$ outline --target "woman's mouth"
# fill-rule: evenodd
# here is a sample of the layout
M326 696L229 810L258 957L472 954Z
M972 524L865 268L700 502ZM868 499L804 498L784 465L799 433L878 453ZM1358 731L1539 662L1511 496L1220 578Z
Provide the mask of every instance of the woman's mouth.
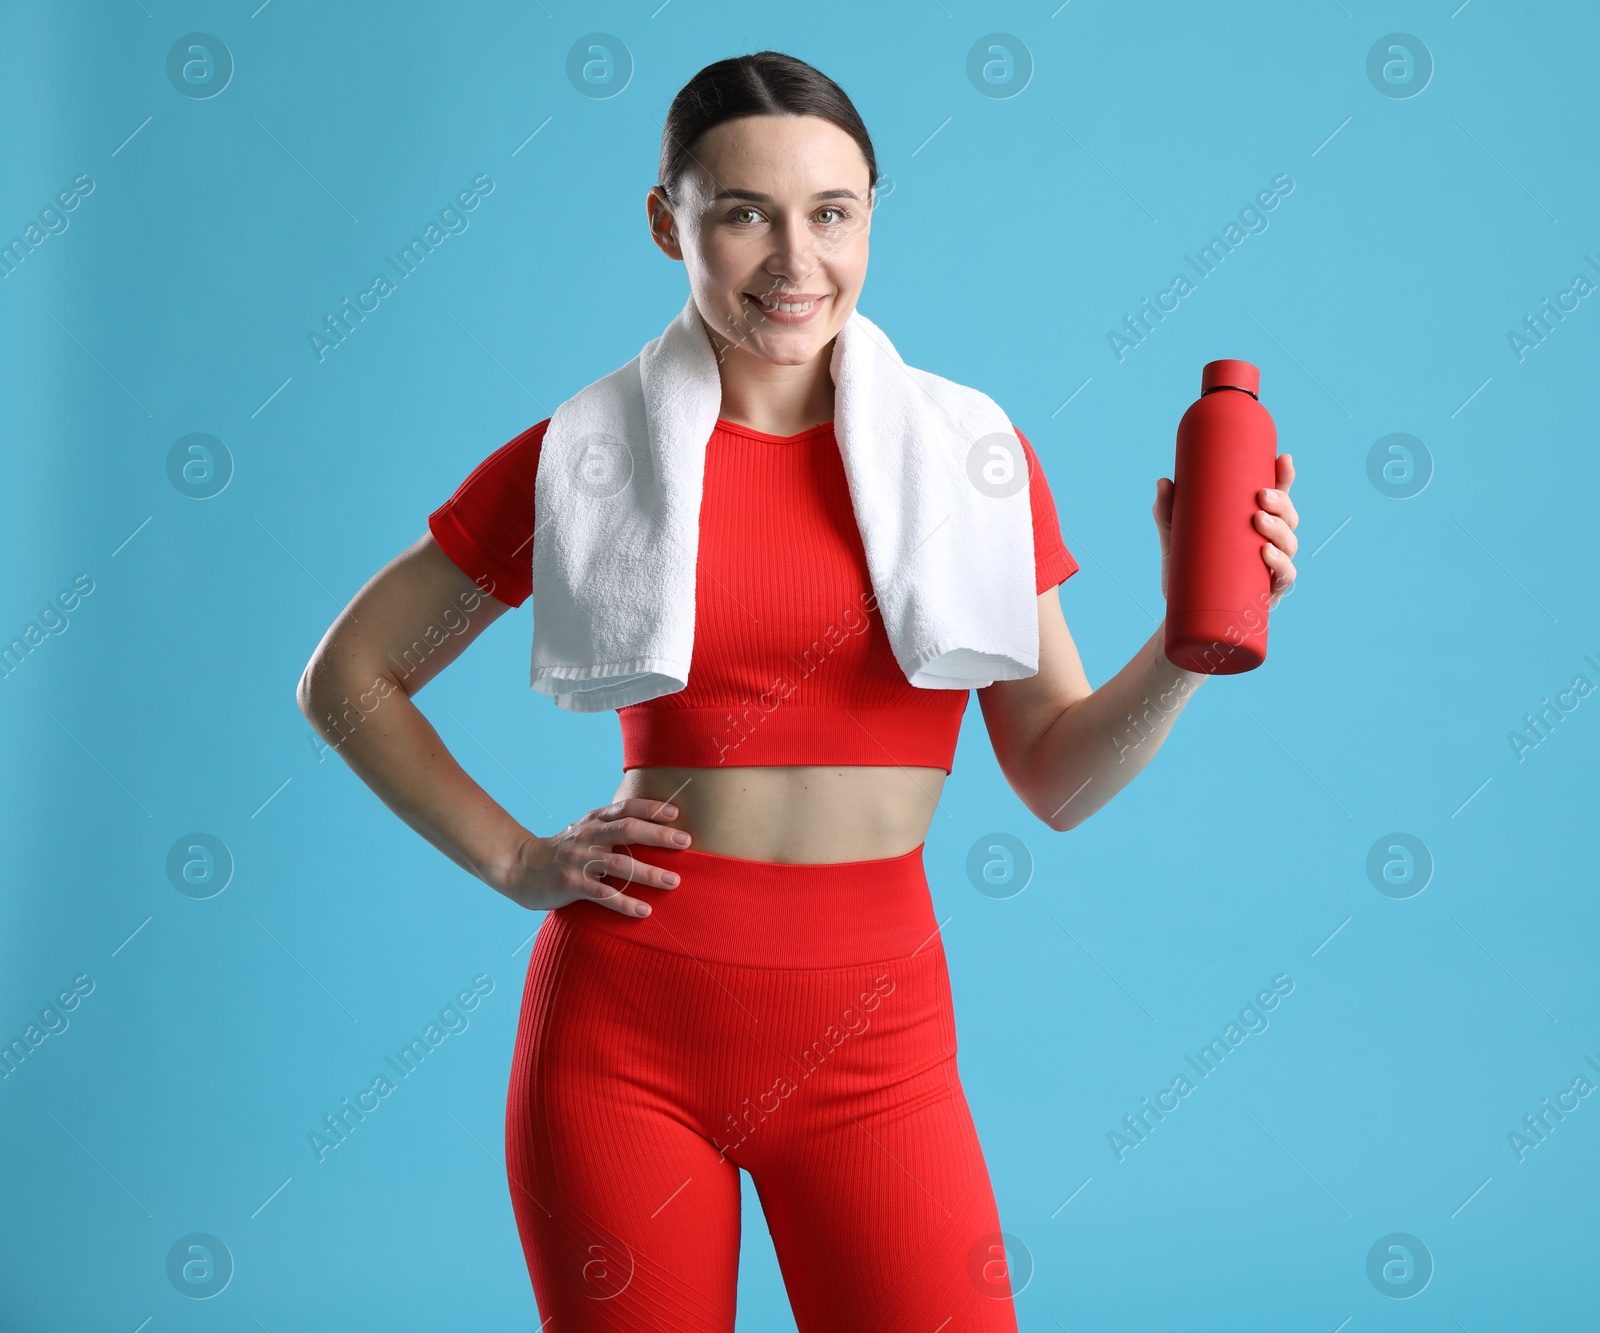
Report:
M795 324L802 323L813 317L825 296L819 295L798 294L794 296L767 296L744 292L743 298L770 321L785 324Z

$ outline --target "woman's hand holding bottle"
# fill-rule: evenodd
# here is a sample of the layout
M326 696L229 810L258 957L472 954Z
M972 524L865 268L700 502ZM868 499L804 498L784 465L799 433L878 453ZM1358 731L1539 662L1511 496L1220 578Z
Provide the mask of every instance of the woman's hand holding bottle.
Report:
M1271 570L1271 599L1268 609L1274 609L1295 580L1297 572L1292 562L1299 544L1295 531L1300 517L1288 494L1295 474L1291 455L1285 454L1276 458L1276 487L1259 492L1259 507L1253 516L1254 525L1267 542L1261 547L1261 557ZM1174 483L1171 478L1161 477L1157 481L1152 513L1157 526L1161 552L1161 589L1164 600L1167 595Z

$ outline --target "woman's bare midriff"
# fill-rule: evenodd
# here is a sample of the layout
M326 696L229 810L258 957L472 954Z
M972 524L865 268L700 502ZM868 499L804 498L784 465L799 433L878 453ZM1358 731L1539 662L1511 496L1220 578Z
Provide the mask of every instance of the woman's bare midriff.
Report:
M613 799L636 796L671 802L681 813L670 825L690 833L693 850L752 860L788 863L827 863L888 858L908 853L925 839L947 775L942 768L882 766L750 766L713 768L685 767L634 768L625 772Z

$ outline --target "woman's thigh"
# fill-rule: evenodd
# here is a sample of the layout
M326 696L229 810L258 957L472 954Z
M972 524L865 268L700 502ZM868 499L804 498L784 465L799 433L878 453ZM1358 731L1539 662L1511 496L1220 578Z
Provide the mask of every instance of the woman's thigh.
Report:
M1017 1327L992 1185L959 1075L945 959L936 939L916 957L885 962L872 970L877 982L838 991L810 1022L823 1039L792 1042L800 1057L788 1062L792 1080L761 1104L771 1110L736 1139L731 1158L750 1171L762 1203L800 1333L1014 1333ZM849 1016L821 1026L843 1004Z
M739 1170L690 1122L674 1062L657 1038L669 1024L673 976L651 976L648 963L674 963L665 955L566 930L557 921L539 935L530 964L507 1100L506 1141L508 1183L544 1333L661 1326L690 1333L732 1333L741 1235Z
M1015 1326L993 1192L960 1080L947 967L918 850L902 857L839 865L771 864L683 852L683 887L669 892L635 887L655 908L651 917L628 921L588 902L549 914L530 960L508 1101L507 1167L531 1273L548 1332L606 1326L731 1329L737 1281L740 1167L757 1185L800 1333L1013 1333Z

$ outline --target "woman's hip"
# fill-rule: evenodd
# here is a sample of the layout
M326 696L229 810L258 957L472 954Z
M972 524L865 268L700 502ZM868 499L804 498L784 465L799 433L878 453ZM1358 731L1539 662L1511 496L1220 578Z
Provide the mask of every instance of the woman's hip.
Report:
M549 912L534 944L517 1043L522 1076L630 1085L632 1095L706 1113L705 1127L722 1122L728 1109L789 1081L817 1086L867 1088L906 1079L949 1062L957 1052L948 971L918 847L901 857L826 865L753 862L707 853L636 847L637 859L668 858L683 878L676 889L629 888L654 908L647 918L626 917L586 900Z
M619 848L636 860L676 871L681 881L671 890L605 877L604 882L650 904L649 917L627 917L588 899L571 903L553 913L576 927L603 932L619 940L696 959L739 966L791 969L838 968L912 956L933 942L938 930L919 844L900 857L830 863L782 863L751 860L695 850L628 844Z

